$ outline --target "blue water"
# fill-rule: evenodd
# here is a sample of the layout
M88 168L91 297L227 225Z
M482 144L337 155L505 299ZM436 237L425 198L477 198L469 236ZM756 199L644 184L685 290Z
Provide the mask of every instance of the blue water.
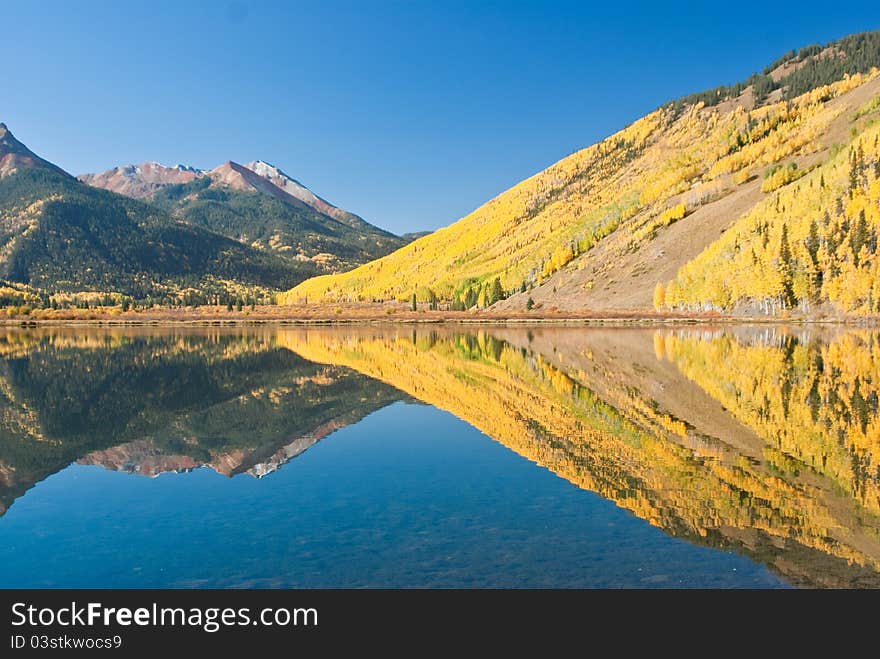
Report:
M228 478L205 468L151 478L74 464L38 483L15 502L0 520L0 587L778 587L786 585L764 567L736 554L702 547L669 536L595 494L580 489L500 445L461 420L430 406L395 403L328 437L261 481L246 474Z

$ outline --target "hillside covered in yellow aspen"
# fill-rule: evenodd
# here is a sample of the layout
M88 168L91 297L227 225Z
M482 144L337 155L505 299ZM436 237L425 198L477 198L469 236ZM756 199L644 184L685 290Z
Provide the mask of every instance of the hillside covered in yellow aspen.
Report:
M416 300L447 308L606 310L610 309L707 311L876 313L880 308L880 282L875 255L880 219L880 31L794 51L743 82L694 95L664 105L606 139L569 156L501 194L462 219L387 256L344 273L309 279L282 296L282 303Z

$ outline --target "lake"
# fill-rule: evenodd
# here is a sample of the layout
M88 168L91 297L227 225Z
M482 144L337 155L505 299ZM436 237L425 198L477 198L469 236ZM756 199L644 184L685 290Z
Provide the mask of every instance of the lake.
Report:
M357 327L64 328L8 329L0 335L0 587L197 588L349 587L844 588L880 587L880 333L862 329L770 326L598 327L411 326Z

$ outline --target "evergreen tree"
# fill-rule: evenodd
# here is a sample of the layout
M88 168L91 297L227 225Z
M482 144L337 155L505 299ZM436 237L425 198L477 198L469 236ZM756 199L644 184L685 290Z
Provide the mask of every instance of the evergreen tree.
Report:
M867 242L868 236L868 230L864 210L860 211L858 219L853 226L850 238L850 244L852 251L854 265L859 266L859 253L863 245Z
M783 296L782 302L785 307L791 307L795 305L797 300L794 294L792 277L793 271L792 257L788 237L788 232L787 223L782 223L782 233L780 241L779 258L779 270L781 275L783 290L782 294Z
M493 304L505 298L504 293L499 277L496 277L493 281L489 299L490 299L490 304Z
M464 301L464 305L465 309L469 309L476 305L477 303L478 294L475 288L469 287L465 294Z
M818 265L818 252L820 244L818 225L814 218L810 223L809 233L805 243L807 250L814 265Z
M849 186L849 194L851 198L854 192L859 185L860 174L860 170L857 158L855 152L852 152L850 159Z

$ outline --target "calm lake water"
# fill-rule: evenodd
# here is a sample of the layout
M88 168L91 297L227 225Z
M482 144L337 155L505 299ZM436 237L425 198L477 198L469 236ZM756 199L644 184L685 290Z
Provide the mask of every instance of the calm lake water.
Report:
M0 337L0 587L880 587L880 419L880 335L869 331L765 327L650 329L572 328L278 328L10 330Z

